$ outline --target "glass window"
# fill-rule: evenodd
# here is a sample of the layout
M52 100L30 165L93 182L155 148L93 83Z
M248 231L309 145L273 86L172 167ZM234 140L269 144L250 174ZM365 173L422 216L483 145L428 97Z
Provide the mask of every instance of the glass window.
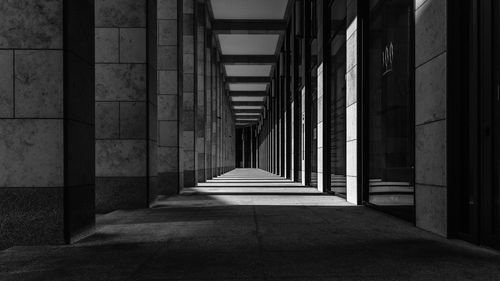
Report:
M368 111L369 167L368 199L369 203L379 206L396 215L410 220L414 220L414 129L413 50L413 39L409 38L412 33L410 23L413 19L413 0L370 0L369 29L369 92L366 100Z
M327 71L329 76L329 83L328 87L330 102L329 106L330 122L330 130L329 134L330 142L330 178L331 191L342 196L346 197L346 78L346 38L345 34L346 22L346 0L335 0L331 2L329 20L330 24L329 43L329 55Z

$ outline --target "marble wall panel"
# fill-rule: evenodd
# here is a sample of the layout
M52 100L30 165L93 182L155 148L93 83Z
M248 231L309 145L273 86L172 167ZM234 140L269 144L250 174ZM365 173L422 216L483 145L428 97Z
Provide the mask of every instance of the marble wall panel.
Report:
M178 82L177 71L159 71L158 73L159 89L159 93L163 95L177 95L178 86Z
M158 19L177 19L177 0L158 0Z
M178 146L178 122L176 121L159 121L159 144L160 146L169 147L174 147Z
M146 140L96 140L96 177L139 177L147 175L146 165L147 161Z
M146 97L146 66L138 64L103 64L101 65L96 65L96 101L145 101Z
M146 119L147 121L146 102L120 102L120 139L146 139Z
M96 102L96 135L96 139L114 139L119 138L120 132L120 106L119 102Z
M96 27L146 27L146 0L95 0L95 9Z
M415 49L415 59L416 67L426 62L440 54L446 50L446 43L447 37L446 26L446 18L447 0L429 0L419 6L415 13L415 39L416 44Z
M63 120L52 120L14 119L2 119L0 122L0 132L2 132L2 137L0 140L0 165L0 187L60 187L64 186L64 169Z
M146 28L121 28L120 31L120 63L146 63Z
M56 50L44 50L24 51L20 50L15 52L15 116L22 118L63 118L63 52Z
M17 0L15 1L1 1L0 6L0 11L2 11L0 19L0 48L5 49L62 49L63 43L62 37L63 33L63 0Z
M158 120L170 121L177 120L178 120L178 111L177 96L175 95L159 95L158 98L158 104L159 108L158 115Z
M120 58L119 59L120 51L119 47L120 35L119 28L95 28L95 63L118 63Z
M177 21L175 20L159 20L158 23L158 44L168 46L166 45L175 46L177 43Z

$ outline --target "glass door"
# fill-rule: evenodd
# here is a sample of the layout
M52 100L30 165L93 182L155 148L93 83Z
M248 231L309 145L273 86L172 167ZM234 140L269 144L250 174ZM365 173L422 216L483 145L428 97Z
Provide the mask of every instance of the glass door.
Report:
M413 26L413 0L369 0L368 57L369 88L366 99L368 113L368 182L364 193L365 201L369 204L397 216L410 220L414 220L414 85L414 53Z
M330 124L329 129L330 153L330 181L331 191L340 196L346 197L346 111L347 104L346 99L346 37L347 5L346 0L334 0L330 3L329 12L329 58L327 72L329 76L327 88L329 92Z

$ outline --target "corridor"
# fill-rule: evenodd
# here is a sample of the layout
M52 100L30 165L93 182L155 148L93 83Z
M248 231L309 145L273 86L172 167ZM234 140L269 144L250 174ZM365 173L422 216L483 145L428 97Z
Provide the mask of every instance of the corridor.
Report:
M73 245L61 246L14 247L0 253L0 280L175 280L500 280L500 253L446 239L415 228L412 224L362 206L353 206L341 198L320 193L315 189L302 187L298 184L258 169L237 169L193 188L185 189L180 195L158 200L153 208L130 211L117 211L97 217L97 229L95 234Z

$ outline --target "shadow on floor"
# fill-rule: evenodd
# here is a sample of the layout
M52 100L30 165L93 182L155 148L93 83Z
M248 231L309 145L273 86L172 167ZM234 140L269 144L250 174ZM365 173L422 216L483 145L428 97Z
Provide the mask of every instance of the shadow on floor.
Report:
M293 188L292 195L290 190L275 190L270 194L224 192L224 186L207 190L201 188L187 189L188 193L156 202L156 208L130 211L118 211L98 217L98 226L96 234L72 246L36 247L15 247L0 253L0 280L500 280L500 253L460 242L447 240L416 228L411 224L364 207L350 205L341 198L321 194L310 188ZM260 186L265 190L273 187ZM251 171L255 176L259 171Z

